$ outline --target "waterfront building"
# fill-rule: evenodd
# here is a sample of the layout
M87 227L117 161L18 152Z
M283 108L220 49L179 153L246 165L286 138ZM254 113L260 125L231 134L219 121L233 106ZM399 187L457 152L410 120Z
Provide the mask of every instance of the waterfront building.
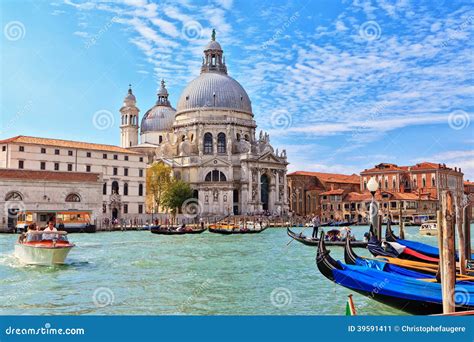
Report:
M4 208L25 210L52 214L56 210L86 210L91 212L91 221L96 222L105 218L112 219L132 219L145 212L145 184L146 156L136 151L126 149L116 146L64 140L25 136L17 136L0 141L0 203ZM8 223L12 226L15 218L8 214L7 210L1 210L0 215L0 222L4 225Z
M270 136L262 131L257 135L256 131L257 127L250 99L244 88L228 74L222 47L216 40L214 33L212 40L206 45L200 75L189 83L182 93L174 110L169 100L169 94L164 81L161 82L156 104L145 113L139 126L137 100L130 89L121 108L121 147L146 154L148 164L163 162L171 167L174 177L189 183L199 201L199 211L203 215L252 214L266 211L276 214L287 213L287 158L285 150L279 151L274 149L270 142Z
M316 215L320 216L323 214L321 204L323 193L327 194L323 196L330 196L329 193L334 192L333 196L339 197L350 192L359 192L360 188L360 181L359 176L355 174L349 175L332 173L297 171L292 173L288 174L289 200L290 209L294 214L302 216L311 215Z

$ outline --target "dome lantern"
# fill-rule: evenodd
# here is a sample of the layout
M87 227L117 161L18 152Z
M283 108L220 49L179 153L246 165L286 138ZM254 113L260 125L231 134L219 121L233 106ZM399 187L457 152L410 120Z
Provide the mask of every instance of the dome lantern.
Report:
M171 107L168 99L168 95L169 95L165 85L165 82L162 78L161 82L161 86L157 94L158 98L158 99L156 103L158 105Z
M211 72L215 72L225 74L227 74L227 69L225 64L225 60L223 57L223 51L220 44L215 40L216 33L214 28L212 32L211 40L204 49L204 57L203 62L201 68L201 73Z

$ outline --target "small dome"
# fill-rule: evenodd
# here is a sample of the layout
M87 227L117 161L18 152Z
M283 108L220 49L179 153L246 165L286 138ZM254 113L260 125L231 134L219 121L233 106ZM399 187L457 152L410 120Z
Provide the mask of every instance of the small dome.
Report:
M189 84L182 93L177 106L178 113L182 111L197 109L203 110L207 108L211 109L215 108L230 109L241 111L252 114L251 102L245 90L236 80L225 74L219 73L202 73L201 75L189 83Z
M205 46L204 51L209 50L221 50L222 52L222 48L221 46L217 41L213 40L212 40Z
M166 131L171 131L172 127L174 121L176 110L171 107L159 105L156 105L146 112L142 119L141 124L141 134L149 132Z
M131 85L129 85L128 93L124 99L124 106L136 105L136 98L133 94L132 92Z

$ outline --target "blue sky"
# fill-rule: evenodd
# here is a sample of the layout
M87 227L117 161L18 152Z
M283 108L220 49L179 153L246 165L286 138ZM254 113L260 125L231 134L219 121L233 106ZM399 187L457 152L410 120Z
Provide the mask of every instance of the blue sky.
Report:
M289 169L348 173L359 172L383 161L406 165L426 160L461 167L467 179L474 180L474 90L473 85L474 7L471 1L311 1L307 0L283 1L189 0L167 1L132 0L100 1L24 1L2 0L1 5L1 104L0 139L21 134L115 144L119 143L119 109L130 82L142 114L154 104L159 80L165 77L173 106L187 83L199 74L203 46L209 39L212 27L217 30L217 39L223 47L229 74L240 82L249 94L259 129L269 131L273 146L287 150L290 163Z

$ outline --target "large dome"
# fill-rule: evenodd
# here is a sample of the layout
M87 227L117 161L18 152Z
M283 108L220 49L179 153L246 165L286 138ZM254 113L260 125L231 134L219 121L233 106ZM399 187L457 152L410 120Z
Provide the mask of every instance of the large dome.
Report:
M252 114L251 102L245 90L237 81L225 74L208 72L209 73L203 73L198 77L189 83L181 95L177 107L178 112L196 109L216 108L237 110Z

